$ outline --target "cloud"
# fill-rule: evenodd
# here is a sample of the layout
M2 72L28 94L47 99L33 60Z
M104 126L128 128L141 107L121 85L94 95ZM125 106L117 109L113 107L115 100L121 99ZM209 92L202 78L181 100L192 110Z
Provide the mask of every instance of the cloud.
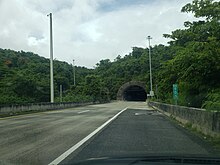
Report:
M149 34L153 37L152 44L165 44L168 40L162 37L162 34L169 33L178 28L183 28L183 22L187 20L193 20L192 14L186 14L180 13L181 7L191 0L184 0L180 1L176 0L139 0L135 1L129 0L67 0L30 0L0 0L0 19L1 23L0 32L0 47L18 50L31 51L45 57L49 58L49 19L46 15L51 12L53 13L54 56L55 59L66 61L71 63L74 58L76 64L85 66L92 67L102 59L109 59L113 60L119 54L123 56L130 51L132 46L147 47L147 42L146 38Z

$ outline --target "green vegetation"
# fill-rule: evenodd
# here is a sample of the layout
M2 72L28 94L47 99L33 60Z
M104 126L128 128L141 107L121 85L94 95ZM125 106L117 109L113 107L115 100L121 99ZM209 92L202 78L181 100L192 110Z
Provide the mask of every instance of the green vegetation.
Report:
M171 35L165 34L164 36L172 39L169 48L175 49L175 56L170 60L163 66L163 70L160 74L158 78L163 79L163 83L159 83L162 91L169 91L166 89L170 88L169 83L178 83L180 87L180 105L188 105L198 107L202 106L207 109L211 109L214 108L220 110L219 102L220 104L219 96L218 92L220 88L220 41L220 2L215 2L211 0L204 1L200 0L194 0L191 4L187 4L182 8L182 12L192 12L197 19L196 21L192 22L188 21L184 23L186 29L180 30L180 29L173 31ZM161 95L163 100L168 98Z
M0 105L11 104L31 103L40 102L50 102L50 88L49 59L44 58L30 52L6 50L0 49ZM74 101L78 102L80 98L74 95L76 99L68 99L69 95L67 94L70 89L73 88L73 67L66 62L62 62L55 60L54 63L54 72L55 96L58 97L59 95L59 86L62 85L64 93L64 101ZM84 67L76 67L77 70L76 75L79 84L84 81L83 77L85 77L93 71ZM92 100L87 96L81 97L80 102L87 102Z
M201 107L210 110L220 110L220 15L220 3L212 0L194 0L193 2L186 5L182 8L182 12L192 12L196 18L194 22L185 21L185 29L178 29L169 34L163 36L171 40L167 46L161 45L155 45L152 49L152 66L154 89L156 92L156 100L168 103L173 103L172 94L172 84L178 84L179 88L179 97L178 104L186 106ZM108 59L101 60L97 65L95 69L88 69L84 67L76 67L76 75L77 83L75 87L73 84L73 67L66 62L54 61L54 68L55 90L56 101L59 101L59 86L63 85L63 101L68 102L77 102L100 101L102 102L116 99L117 92L121 85L125 83L133 80L146 82L147 89L149 89L149 72L148 49L144 48L133 47L132 52L122 58L119 54L113 62ZM49 102L49 60L29 52L6 50L0 49L0 104L8 104L34 102Z

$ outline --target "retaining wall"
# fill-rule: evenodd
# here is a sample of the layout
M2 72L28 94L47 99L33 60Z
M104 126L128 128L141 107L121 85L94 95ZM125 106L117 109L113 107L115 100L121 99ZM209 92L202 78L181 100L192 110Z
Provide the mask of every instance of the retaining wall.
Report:
M161 111L165 114L169 116L173 117L177 120L183 124L188 124L192 125L193 128L195 128L203 133L203 134L212 136L213 137L220 137L220 112L212 111L206 111L205 109L201 109L189 107L179 106L175 105L165 104L157 102L151 102L151 100L148 104L156 108Z

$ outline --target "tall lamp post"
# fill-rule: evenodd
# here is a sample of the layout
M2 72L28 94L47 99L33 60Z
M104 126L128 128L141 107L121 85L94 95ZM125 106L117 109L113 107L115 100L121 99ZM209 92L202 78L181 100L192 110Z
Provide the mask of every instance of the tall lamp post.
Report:
M53 41L52 26L52 13L48 13L50 14L46 15L50 17L50 89L51 103L55 102L54 101L54 83L53 78L54 80L53 75Z
M73 70L74 82L74 87L76 85L75 74L75 60L73 60Z
M151 52L150 41L152 38L153 37L149 36L147 38L149 42L149 60L150 74L150 96L153 97L154 95L152 84L152 75L151 62Z

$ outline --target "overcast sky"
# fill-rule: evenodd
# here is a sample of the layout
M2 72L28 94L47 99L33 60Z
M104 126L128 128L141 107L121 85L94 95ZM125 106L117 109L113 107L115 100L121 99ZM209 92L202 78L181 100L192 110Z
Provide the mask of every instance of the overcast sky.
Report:
M0 0L0 48L7 49L30 51L45 57L49 59L49 17L46 15L51 12L53 13L54 56L58 60L64 61L71 63L74 58L76 65L84 66L92 68L102 59L107 59L114 60L119 54L122 56L129 53L134 46L142 47L146 48L148 43L146 39L148 35L152 36L152 45L161 44L166 44L168 40L163 38L163 33L169 33L178 28L183 28L184 21L193 19L192 14L180 13L181 7L192 0Z

